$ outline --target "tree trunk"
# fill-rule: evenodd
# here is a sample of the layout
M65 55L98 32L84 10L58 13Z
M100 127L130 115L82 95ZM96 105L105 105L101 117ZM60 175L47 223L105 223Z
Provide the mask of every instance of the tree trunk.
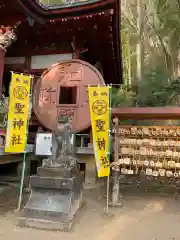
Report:
M137 0L137 41L136 52L137 68L137 86L142 81L143 77L143 49L142 38L143 26L143 22L142 5L142 0Z

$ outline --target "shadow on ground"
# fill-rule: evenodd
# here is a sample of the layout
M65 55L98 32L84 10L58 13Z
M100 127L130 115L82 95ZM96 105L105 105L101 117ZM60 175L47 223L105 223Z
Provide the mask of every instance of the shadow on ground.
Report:
M81 209L76 216L74 225L71 233L50 232L16 227L17 222L17 218L13 211L16 208L19 191L18 187L11 187L8 198L0 198L1 207L2 209L0 219L1 228L0 229L0 239L7 240L18 240L21 238L28 240L36 239L41 240L49 240L51 237L54 240L64 239L69 240L138 240L180 240L180 230L179 226L180 220L180 214L179 183L168 182L155 183L156 181L135 180L131 178L132 179L126 179L121 185L123 207L121 208L110 209L110 213L114 216L108 217L104 214L104 209L106 205L106 186L90 190L84 190L84 203ZM24 202L26 201L28 196L25 194ZM9 202L6 200L10 198Z

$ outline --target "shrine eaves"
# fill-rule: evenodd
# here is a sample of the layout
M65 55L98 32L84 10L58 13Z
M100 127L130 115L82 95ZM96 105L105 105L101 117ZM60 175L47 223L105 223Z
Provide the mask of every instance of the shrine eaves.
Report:
M93 3L103 1L101 0L36 0L39 4L46 8L58 8L78 6L87 4L91 4Z

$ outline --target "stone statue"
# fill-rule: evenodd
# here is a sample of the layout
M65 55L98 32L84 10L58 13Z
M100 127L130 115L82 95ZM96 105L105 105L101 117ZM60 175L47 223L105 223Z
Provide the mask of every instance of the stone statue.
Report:
M65 168L72 166L76 164L76 161L74 157L74 150L73 152L74 145L72 140L73 134L71 129L72 119L73 118L64 119L63 117L58 123L56 133L55 131L52 135L52 155L44 165L48 166L49 167L67 167Z
M73 156L71 123L71 118L69 118L68 122L61 119L56 129L56 132L53 133L52 142L52 156L48 159L43 161L45 164L37 168L37 175L31 176L30 181L31 189L31 195L23 213L22 212L22 217L21 226L31 226L27 223L35 223L33 227L39 226L39 228L44 229L44 223L45 221L47 223L45 229L62 230L69 231L72 225L72 222L76 212L80 208L82 200L82 183L83 179L80 170L79 166L76 160ZM58 224L56 223L58 218Z

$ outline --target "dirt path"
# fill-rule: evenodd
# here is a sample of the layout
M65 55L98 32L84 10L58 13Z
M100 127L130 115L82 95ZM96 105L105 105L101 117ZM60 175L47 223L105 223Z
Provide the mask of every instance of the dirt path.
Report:
M159 197L152 195L145 195L133 196L125 193L122 209L112 209L111 212L115 215L111 218L106 218L104 215L105 198L103 190L99 190L85 191L85 199L86 203L83 207L78 215L77 215L75 223L71 233L50 232L19 228L16 227L17 219L14 213L10 212L4 215L4 214L0 216L0 239L5 240L18 240L22 239L29 240L47 240L51 239L56 240L62 239L71 240L137 240L143 239L148 240L180 240L180 200L176 200L171 197Z

